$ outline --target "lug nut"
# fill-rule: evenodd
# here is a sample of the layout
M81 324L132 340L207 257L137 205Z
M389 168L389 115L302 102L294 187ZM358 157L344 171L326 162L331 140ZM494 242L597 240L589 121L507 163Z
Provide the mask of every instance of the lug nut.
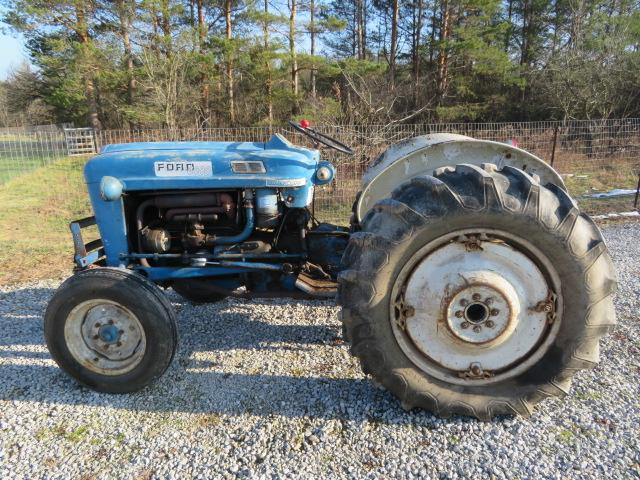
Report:
M486 298L484 303L487 305L491 305L494 301L493 297L489 297L487 298Z
M476 301L480 300L481 299L481 295L477 293L476 293L472 295L472 299Z
M98 322L94 324L95 328L99 328L101 325L102 324Z
M95 340L99 339L99 334L98 336L97 334L93 336L94 341Z
M467 322L465 321L463 322L462 322L460 326L462 327L460 328L466 329L471 325Z
M118 333L121 335L124 334L124 330L120 329Z
M455 316L459 318L463 317L464 314L463 311L459 310L455 312Z
M114 323L114 320L112 319L111 319L107 322L111 325L115 324Z
M492 317L493 316L497 316L500 313L498 309L492 309L490 313Z
M122 345L122 342L117 342L116 346L119 347L123 346Z
M485 323L485 324L488 328L492 328L496 325L495 324L492 320L487 320Z
M468 304L468 300L463 298L464 299L461 299L459 303L460 303L460 305L464 307L465 306Z
M477 326L474 326L473 330L475 333L479 333L481 331L481 327L479 325L475 325Z
M478 374L479 376L482 371L481 368L477 365L473 365L471 368L471 372L475 375L477 376Z
M109 346L110 345L106 344L103 346L103 348L105 351L108 350Z

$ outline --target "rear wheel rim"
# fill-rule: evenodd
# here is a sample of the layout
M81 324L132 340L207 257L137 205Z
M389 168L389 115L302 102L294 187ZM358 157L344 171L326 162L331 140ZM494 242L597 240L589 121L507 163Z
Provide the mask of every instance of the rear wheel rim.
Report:
M556 337L561 321L562 303L559 276L548 258L530 242L507 232L487 229L466 229L453 232L428 243L416 252L401 269L392 291L390 306L390 320L396 340L409 360L427 374L449 383L465 385L486 385L518 376L540 360Z
M102 299L91 299L83 302L74 307L69 314L65 323L64 334L66 345L73 358L83 367L95 373L111 376L121 375L131 371L140 364L146 350L146 338L144 330L137 316L124 306L110 300Z

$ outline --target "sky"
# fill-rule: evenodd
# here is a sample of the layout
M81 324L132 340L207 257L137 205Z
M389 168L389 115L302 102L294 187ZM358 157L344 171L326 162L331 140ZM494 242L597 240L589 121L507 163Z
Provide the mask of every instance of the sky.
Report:
M22 38L18 38L13 34L6 31L6 25L0 22L0 80L5 80L11 69L19 66L22 62L27 61L27 56L24 47Z

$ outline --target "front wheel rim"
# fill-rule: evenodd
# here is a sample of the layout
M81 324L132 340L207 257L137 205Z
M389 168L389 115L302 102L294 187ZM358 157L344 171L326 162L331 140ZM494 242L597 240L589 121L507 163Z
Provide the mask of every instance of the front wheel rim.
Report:
M427 374L449 383L464 385L481 385L499 382L519 375L539 361L556 337L561 322L562 300L559 276L548 258L530 242L508 232L486 229L466 229L453 232L428 243L417 251L401 269L392 291L390 306L390 320L396 340L408 359Z
M74 307L68 315L64 329L64 337L67 348L74 359L83 367L95 373L110 376L120 375L130 372L139 365L146 351L146 336L142 325L137 316L124 306L110 300L102 299L93 299L81 303Z

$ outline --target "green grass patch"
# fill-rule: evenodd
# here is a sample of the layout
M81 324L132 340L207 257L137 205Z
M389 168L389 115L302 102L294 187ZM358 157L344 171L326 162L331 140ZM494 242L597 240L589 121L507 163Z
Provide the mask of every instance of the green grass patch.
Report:
M572 444L575 440L575 436L577 436L572 431L565 429L560 429L557 434L557 440L561 443L565 444L566 445Z
M569 192L576 200L582 211L592 215L626 211L633 210L634 195L628 195L604 198L594 198L587 195L607 192L614 189L635 189L638 181L638 173L626 165L621 165L619 169L609 168L593 173L577 174L565 177L565 183Z
M0 284L15 283L28 280L53 277L69 271L72 267L73 248L68 223L73 220L87 215L91 212L82 173L86 157L71 157L34 170L0 185L0 203L2 209L0 223Z

